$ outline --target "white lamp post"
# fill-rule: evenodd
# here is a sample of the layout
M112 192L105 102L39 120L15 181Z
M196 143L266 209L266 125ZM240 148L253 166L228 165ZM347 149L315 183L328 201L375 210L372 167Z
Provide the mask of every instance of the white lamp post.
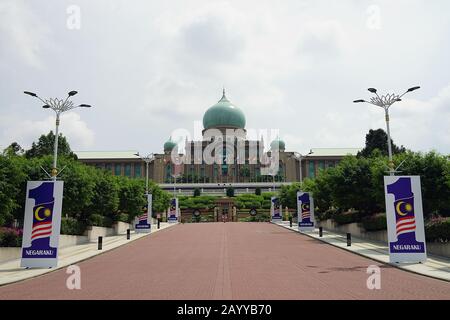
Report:
M293 157L298 160L299 160L299 164L300 182L304 181L303 180L302 169L302 159L305 158L313 153L311 149L310 151L307 155L303 155L297 152L294 152Z
M389 160L389 172L392 177L395 173L394 165L392 155L391 137L390 134L390 127L389 108L396 102L400 102L402 97L406 94L415 90L420 89L420 85L415 87L409 88L406 92L401 95L391 94L380 96L375 88L369 88L368 91L375 94L377 96L371 98L370 101L362 100L364 99L355 100L354 103L369 103L376 106L383 108L385 111L385 117L387 129L388 150Z
M149 189L148 185L149 181L149 165L155 158L154 154L152 153L144 157L140 156L140 154L138 153L134 154L142 159L141 160L145 162L146 164L146 195L150 194L149 193Z
M60 115L64 112L80 107L89 108L91 107L91 105L83 104L76 106L74 106L73 102L68 99L77 94L77 91L70 91L66 99L64 100L56 98L43 99L35 93L27 91L23 92L28 95L36 98L44 103L43 109L52 109L56 114L56 124L55 135L54 148L53 167L51 173L52 180L56 181L57 175L58 175L57 164L59 125L60 123Z

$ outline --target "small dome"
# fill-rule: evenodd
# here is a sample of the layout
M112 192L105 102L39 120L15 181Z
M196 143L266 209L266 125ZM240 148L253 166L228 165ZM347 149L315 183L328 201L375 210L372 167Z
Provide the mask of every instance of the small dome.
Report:
M225 90L223 90L223 95L219 102L208 109L204 115L203 119L203 123L204 129L216 128L220 127L231 128L236 128L245 129L246 121L244 113L237 107L230 102L225 95Z
M284 151L285 149L285 142L278 137L277 139L271 142L270 146L272 150L277 150Z
M164 143L164 150L165 152L169 152L173 150L172 149L176 147L177 145L176 143L172 141L171 137L170 136L169 140Z

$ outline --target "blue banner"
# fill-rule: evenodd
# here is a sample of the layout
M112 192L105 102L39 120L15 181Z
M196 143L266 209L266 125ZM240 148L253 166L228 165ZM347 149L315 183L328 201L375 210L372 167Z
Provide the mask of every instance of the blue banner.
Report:
M63 183L62 181L28 181L27 186L24 222L24 228L22 246L22 254L21 267L53 267L57 265L57 257L61 218Z
M314 215L314 207L312 195L310 193L298 191L297 194L297 205L298 221L298 225L299 231L310 231L314 230L315 226Z
M426 260L426 254L424 228L420 182L420 177L414 177L410 176L402 177L392 177L390 176L385 178L386 207L388 227L389 249L391 258L393 258L393 262L420 262Z

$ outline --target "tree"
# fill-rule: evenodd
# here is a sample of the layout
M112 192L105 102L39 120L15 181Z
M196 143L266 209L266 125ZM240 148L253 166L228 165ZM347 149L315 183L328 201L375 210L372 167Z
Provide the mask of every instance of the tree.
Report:
M0 225L10 225L14 217L14 212L19 206L16 200L16 196L21 192L22 181L26 180L26 175L23 169L23 163L19 157L9 157L0 155Z
M19 156L23 154L24 153L24 149L16 142L12 142L8 147L4 149L3 154L7 156Z
M200 188L195 188L193 194L194 197L199 197L201 195L201 191Z
M92 202L88 209L91 214L98 214L109 217L114 221L116 221L118 211L119 207L119 191L122 192L121 188L126 188L128 180L123 178L123 181L118 181L118 177L114 177L109 173L99 170L94 170L97 171L94 173L95 177L94 182Z
M297 202L296 200L298 191L301 190L301 184L300 182L296 182L289 185L283 185L281 188L279 196L280 198L281 204L286 207L292 208L296 208L297 206Z
M33 142L31 148L24 153L27 158L39 157L47 155L53 155L54 149L54 145L55 135L52 130L46 135L41 135L37 142ZM61 134L59 134L58 143L58 156L65 156L70 157L76 159L76 155L72 152L70 146L65 137Z
M172 197L169 193L161 189L157 184L150 180L149 185L149 189L152 194L152 202L153 213L155 214L159 212L162 212L168 208L170 204L170 200Z
M372 128L366 136L365 148L358 153L358 157L371 157L374 151L377 150L383 155L388 155L388 151L387 136L386 132L382 129L372 130ZM392 150L393 154L406 152L406 150L404 146L399 147L395 145L391 137Z
M142 213L142 207L148 202L145 196L145 187L143 181L121 177L117 179L119 187L119 200L120 198L119 208L120 212L123 212L128 214L130 218L130 221ZM117 220L117 219L113 217L113 220Z

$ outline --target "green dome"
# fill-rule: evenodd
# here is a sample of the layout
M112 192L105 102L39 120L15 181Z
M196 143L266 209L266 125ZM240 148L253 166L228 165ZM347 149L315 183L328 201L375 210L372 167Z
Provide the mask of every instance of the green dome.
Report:
M218 103L208 109L204 115L203 119L203 123L204 129L208 129L212 128L223 127L238 128L245 129L246 121L244 113L239 108L234 105L226 98L224 89L222 98L220 99Z
M173 151L171 150L177 146L177 144L176 143L172 141L171 137L170 136L169 140L164 143L164 151Z
M277 150L284 151L285 149L285 142L278 137L276 140L272 141L270 145L272 150Z

